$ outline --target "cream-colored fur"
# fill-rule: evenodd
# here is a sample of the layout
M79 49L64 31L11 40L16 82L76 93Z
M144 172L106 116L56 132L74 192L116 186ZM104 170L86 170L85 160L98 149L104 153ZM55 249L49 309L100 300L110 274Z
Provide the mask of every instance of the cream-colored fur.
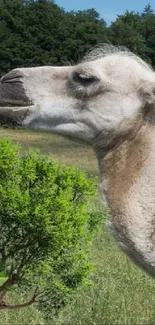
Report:
M23 85L28 102L20 121L25 127L39 129L46 129L65 135L74 137L90 143L94 149L98 160L101 180L101 187L111 210L111 216L108 223L122 250L132 258L132 260L151 275L155 277L155 97L154 93L155 87L155 72L139 58L129 52L113 47L105 47L101 49L93 51L79 65L66 67L45 67L16 69L5 76L2 80L3 89L7 92L8 84L18 83ZM11 109L16 115L18 120L18 112L21 108L15 107ZM5 107L5 117L7 113L7 107ZM3 99L0 104L3 106ZM0 109L0 118L2 114Z

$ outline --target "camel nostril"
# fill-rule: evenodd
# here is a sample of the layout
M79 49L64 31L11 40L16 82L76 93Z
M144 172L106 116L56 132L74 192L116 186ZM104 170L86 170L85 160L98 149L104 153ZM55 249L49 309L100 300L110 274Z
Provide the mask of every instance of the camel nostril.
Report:
M29 106L32 102L28 96L27 97L26 91L24 85L24 76L23 71L22 73L20 69L16 69L3 76L0 82L0 107L6 107L10 106L14 107L18 106L22 107L23 106Z
M24 76L22 72L18 70L14 70L5 75L1 78L1 83L11 83L16 82L17 84L17 82L21 83L22 81L22 79Z

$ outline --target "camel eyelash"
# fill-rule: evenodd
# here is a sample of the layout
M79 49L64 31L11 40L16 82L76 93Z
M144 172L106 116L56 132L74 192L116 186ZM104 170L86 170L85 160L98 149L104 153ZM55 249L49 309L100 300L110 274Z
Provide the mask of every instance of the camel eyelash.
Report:
M100 83L100 79L93 75L89 75L82 72L78 72L74 71L71 75L67 83L67 86L68 94L75 97L80 99L83 98L83 99L86 98L95 96L98 91L100 87L99 88Z
M99 81L100 80L96 77L92 75L87 75L83 73L74 72L74 74L72 76L72 80L80 85L81 85L85 87L90 86L88 85L93 85L95 83Z

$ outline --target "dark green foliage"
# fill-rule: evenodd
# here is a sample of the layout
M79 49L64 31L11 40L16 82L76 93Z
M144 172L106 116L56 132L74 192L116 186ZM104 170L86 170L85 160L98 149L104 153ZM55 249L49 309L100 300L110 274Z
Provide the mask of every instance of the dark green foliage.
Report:
M124 45L136 54L142 57L146 61L154 66L155 66L155 14L150 5L147 5L142 13L128 12L128 11L123 15L118 16L115 22L111 24L110 28L110 32L111 36L110 38L111 42L115 45Z
M63 17L62 23L60 26L60 33L63 33L63 39L61 51L61 55L60 62L62 63L69 62L74 63L82 59L85 53L89 51L93 47L100 43L104 43L109 41L108 40L106 26L105 22L94 9L89 9L91 10L87 10L75 12L65 13ZM58 38L59 40L59 35Z
M55 65L65 64L76 61L82 58L85 52L98 43L107 41L105 22L100 18L98 13L93 9L83 11L67 13L52 1L44 0L31 1L17 0L0 0L0 75L1 75L16 67L46 65L50 64Z
M48 313L49 310L57 313L61 307L65 304L73 290L86 280L92 268L91 262L89 260L89 249L93 234L100 221L99 215L96 221L91 220L94 216L88 205L90 198L95 195L96 187L96 180L86 177L86 174L69 167L61 166L45 157L40 155L35 151L29 151L21 156L17 145L11 144L9 140L0 140L0 273L6 276L6 282L5 286L0 287L0 293L5 289L9 289L16 284L20 286L21 290L35 294L38 306ZM0 306L1 304L1 294L0 296Z
M145 46L148 58L149 58L148 60L155 68L155 14L150 5L147 5L144 10L141 16L142 28L142 33L143 37L145 40Z
M133 52L138 55L139 55L145 59L149 59L146 53L147 51L145 45L145 39L142 34L141 32L142 26L141 21L141 17L139 13L125 11L127 12L123 15L118 16L118 17L115 22L111 24L110 30L111 34L111 38L113 42L113 45L122 45L128 48Z
M95 9L91 9L74 12L66 12L53 1L47 0L0 0L0 75L4 74L10 70L17 67L22 67L48 65L64 65L77 62L92 48L98 44L105 43L111 43L115 45L124 45L150 63L155 67L155 14L150 5L148 4L142 13L130 12L126 11L124 15L118 16L115 22L112 23L110 27L107 27L105 22Z

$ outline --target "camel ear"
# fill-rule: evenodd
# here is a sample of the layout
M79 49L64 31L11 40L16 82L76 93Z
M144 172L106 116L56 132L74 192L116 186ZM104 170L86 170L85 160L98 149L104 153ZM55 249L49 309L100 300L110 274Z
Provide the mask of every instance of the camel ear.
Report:
M145 83L140 89L140 97L142 101L142 109L143 115L146 120L152 122L150 123L155 123L155 84L149 83Z

